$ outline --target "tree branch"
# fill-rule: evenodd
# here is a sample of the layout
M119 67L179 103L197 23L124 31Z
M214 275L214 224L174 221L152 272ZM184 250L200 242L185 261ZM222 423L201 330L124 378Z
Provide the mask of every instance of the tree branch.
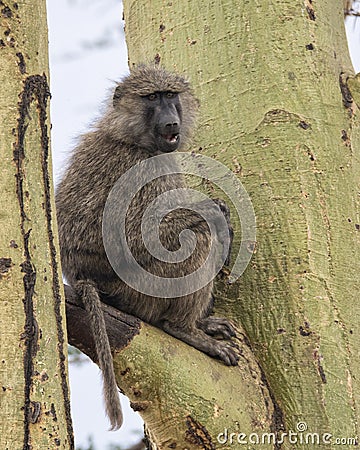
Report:
M87 314L81 300L70 286L65 285L66 309L66 314L68 337L69 343L79 349L88 356L95 362L97 362L97 357L95 347L94 339L90 330ZM131 316L103 303L102 306L108 335L111 348L113 351L122 349L128 346L134 336L140 332L141 323L140 319Z
M151 441L159 448L215 449L219 442L217 437L227 429L232 432L262 432L266 431L279 432L279 428L275 422L279 420L279 407L274 400L274 396L262 370L257 362L246 338L238 331L238 343L242 349L242 358L239 367L228 367L158 329L143 322L110 306L103 304L102 306L111 348L114 352L114 368L119 386L131 401L132 408L141 414L151 435ZM70 286L65 286L68 338L70 343L88 355L93 361L97 360L94 341L89 328L86 312L80 300ZM234 402L234 398L244 398L244 403ZM281 430L283 427L283 418L281 418Z

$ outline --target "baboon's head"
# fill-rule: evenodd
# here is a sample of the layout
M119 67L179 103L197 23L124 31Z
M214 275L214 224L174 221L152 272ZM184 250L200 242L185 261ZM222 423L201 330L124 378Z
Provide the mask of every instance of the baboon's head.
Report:
M113 98L113 109L111 115L111 131L114 137L127 143L136 145L145 149L151 153L165 153L174 151L184 144L188 139L193 127L198 106L198 102L193 95L188 82L181 76L156 67L141 65L133 69L130 75L117 85Z

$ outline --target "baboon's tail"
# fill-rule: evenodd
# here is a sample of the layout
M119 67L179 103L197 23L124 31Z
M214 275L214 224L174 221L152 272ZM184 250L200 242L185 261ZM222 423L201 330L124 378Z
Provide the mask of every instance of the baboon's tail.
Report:
M95 342L95 346L98 359L98 363L102 371L103 379L103 389L106 412L111 424L111 430L116 430L120 428L123 422L123 417L118 390L115 378L112 356L108 336L106 330L105 322L98 291L91 281L79 281L75 288L77 292L81 297L85 308L89 316L90 327Z

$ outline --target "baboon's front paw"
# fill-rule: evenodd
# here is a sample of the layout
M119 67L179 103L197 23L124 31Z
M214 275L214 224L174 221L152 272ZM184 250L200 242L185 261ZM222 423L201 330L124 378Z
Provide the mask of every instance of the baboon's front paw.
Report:
M219 241L223 246L223 253L222 258L224 261L224 265L230 265L230 256L232 247L233 239L234 234L230 219L230 210L226 202L221 199L214 199L213 201L215 202L224 216L226 220L227 224L227 229L218 229L218 237Z
M213 316L198 320L198 326L207 334L213 336L218 336L224 339L229 339L236 336L236 332L234 327L229 320L224 318L218 317L211 317Z

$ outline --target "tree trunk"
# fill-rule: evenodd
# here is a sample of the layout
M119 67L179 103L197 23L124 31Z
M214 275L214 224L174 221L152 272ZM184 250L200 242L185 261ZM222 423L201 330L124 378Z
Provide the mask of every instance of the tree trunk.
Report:
M45 1L30 0L14 2L1 2L0 77L1 90L0 101L0 146L2 166L1 180L2 214L0 235L1 349L1 419L0 448L5 449L73 449L73 441L67 375L67 352L64 331L64 309L58 255L57 229L53 219L53 203L52 172L49 151L49 139L50 123L48 119L49 107L47 32Z
M351 444L358 433L360 360L358 356L360 305L358 301L360 264L359 180L360 176L358 102L359 82L353 78L344 29L342 4L333 2L287 1L251 3L235 0L224 2L137 2L128 0L123 2L130 63L154 61L189 76L202 106L199 128L192 150L218 159L236 173L251 196L257 219L257 251L240 281L230 286L218 285L218 311L235 320L245 331L247 338L243 340L245 356L238 368L227 368L150 327L143 327L130 346L116 358L120 384L130 398L135 399L151 431L153 441L161 448L177 443L177 448L214 448L220 444L231 447L230 437L218 436L226 429L234 434L245 433L249 449L263 433L274 432L280 441L269 447L282 448L305 448L319 440L318 448L342 438ZM237 226L235 243L239 246L241 234Z

